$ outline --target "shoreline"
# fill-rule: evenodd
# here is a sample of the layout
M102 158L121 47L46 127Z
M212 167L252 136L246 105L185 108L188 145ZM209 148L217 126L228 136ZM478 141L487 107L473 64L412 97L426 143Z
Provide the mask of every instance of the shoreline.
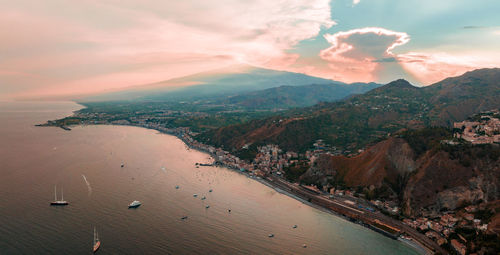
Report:
M165 134L174 136L183 142L186 147L209 155L215 161L213 167L223 167L235 172L243 175L248 178L258 182L272 189L281 194L285 195L306 205L332 215L362 226L387 237L400 242L413 249L421 254L435 254L430 248L414 239L410 240L400 238L399 235L395 235L373 225L358 218L351 217L340 212L344 210L336 210L332 207L324 205L321 201L314 199L315 203L313 202L312 197L301 197L300 195L304 196L304 194L295 194L292 192L300 193L300 190L293 190L285 186L281 182L281 186L270 178L256 177L226 164L216 161L215 162L216 154L204 149L192 145L189 140L186 139L183 133L166 132L155 128L137 125L113 124L109 123L105 124L90 124L96 126L100 125L117 126L129 126L143 128L157 131L161 134ZM359 211L359 210L334 202L350 210ZM42 125L44 124L35 126L50 127L63 127L55 125ZM65 126L64 130L69 131L72 129L67 126ZM291 182L286 185L293 185ZM69 125L72 126L79 126L77 125ZM318 194L313 194L317 196Z

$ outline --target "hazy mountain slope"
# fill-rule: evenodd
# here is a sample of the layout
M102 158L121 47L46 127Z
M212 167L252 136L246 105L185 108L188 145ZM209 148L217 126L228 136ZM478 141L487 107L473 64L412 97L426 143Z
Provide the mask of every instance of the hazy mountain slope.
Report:
M230 104L239 105L248 109L283 109L295 107L300 107L311 106L320 102L333 102L344 98L354 94L361 94L381 85L374 83L364 83L348 84L333 83L331 84L318 84L299 86L284 86L240 94L215 101L221 104Z
M335 83L334 81L310 76L304 74L250 67L242 67L234 69L225 69L198 74L142 86L138 86L122 91L107 93L82 99L81 101L103 101L124 100L147 101L168 101L191 100L205 99L223 95L232 95L251 91L255 91L282 86L295 86L315 84L328 84Z

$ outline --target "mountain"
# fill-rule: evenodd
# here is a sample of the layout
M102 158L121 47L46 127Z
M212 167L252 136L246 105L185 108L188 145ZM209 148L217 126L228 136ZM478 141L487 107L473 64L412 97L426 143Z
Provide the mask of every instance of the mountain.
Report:
M428 102L434 107L430 111L429 115L433 125L445 125L450 126L453 122L462 120L476 113L497 108L500 101L500 68L493 68L491 69L481 69L465 73L461 76L449 78L437 83L430 87L426 88L432 96Z
M500 69L494 69L482 69L469 72L461 76L450 78L426 87L415 87L404 80L395 81L361 95L354 96L340 102L322 103L314 106L296 110L292 110L269 118L251 121L247 123L214 129L197 136L200 141L233 151L240 151L244 144L278 144L283 150L300 151L305 151L318 139L322 139L329 144L338 147L341 153L349 154L376 142L399 130L407 128L422 128L428 126L451 126L454 121L459 121L474 113L500 107Z
M332 83L330 84L316 84L300 86L283 86L262 90L234 95L215 100L218 104L233 105L238 105L246 109L284 109L296 107L302 107L311 106L320 102L333 102L355 94L362 94L381 85L374 83L358 83L350 84Z
M135 101L167 101L198 100L226 96L267 89L282 86L297 86L315 84L344 84L339 82L310 76L304 74L258 68L247 66L239 66L235 67L206 72L147 85L133 87L122 91L112 92L81 99L79 101L126 101L130 100Z

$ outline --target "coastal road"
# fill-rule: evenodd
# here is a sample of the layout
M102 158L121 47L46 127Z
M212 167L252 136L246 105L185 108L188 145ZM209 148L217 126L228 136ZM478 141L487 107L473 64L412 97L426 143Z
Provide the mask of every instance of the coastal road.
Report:
M427 249L430 254L437 253L444 254L448 254L446 251L426 236L402 222L387 216L378 212L372 212L356 209L345 203L329 199L321 195L300 186L301 185L294 184L273 176L266 178L271 184L283 190L291 193L314 204L322 206L330 210L353 219L361 221L365 223L370 224L377 220L383 223L398 229L402 232L412 237L417 242Z

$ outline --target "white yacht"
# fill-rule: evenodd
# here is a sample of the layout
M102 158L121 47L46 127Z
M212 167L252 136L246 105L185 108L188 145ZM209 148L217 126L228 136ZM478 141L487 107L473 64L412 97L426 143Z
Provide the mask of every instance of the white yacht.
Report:
M134 201L133 202L129 204L128 208L136 208L140 206L141 204L141 202L136 200Z

